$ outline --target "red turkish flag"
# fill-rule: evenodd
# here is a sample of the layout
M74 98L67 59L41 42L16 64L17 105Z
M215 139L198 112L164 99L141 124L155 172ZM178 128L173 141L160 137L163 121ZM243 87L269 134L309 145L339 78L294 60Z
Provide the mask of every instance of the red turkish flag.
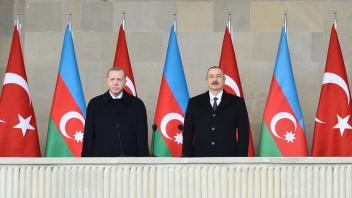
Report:
M37 129L36 121L33 109L33 105L31 100L30 95L23 58L20 41L19 33L16 26L14 28L11 48L6 72L3 85L0 106L0 156L13 157L40 157L40 150Z
M225 78L225 83L224 90L228 93L235 95L244 99L244 97L242 89L241 82L238 69L237 64L234 48L233 46L231 36L228 27L226 27L224 35L223 43L220 60L219 66L224 72L226 79ZM252 157L255 156L253 143L251 129L249 135L248 156Z
M134 79L130 61L129 56L124 30L122 24L120 26L117 44L115 55L114 63L113 66L123 68L126 74L126 81L127 79L126 85L124 89L129 93L134 96L137 96L137 94Z
M335 26L333 26L331 32L330 40L327 57L321 92L317 111L315 121L314 133L312 149L312 156L352 156L352 120L350 116L352 112L351 105L351 96L343 58Z

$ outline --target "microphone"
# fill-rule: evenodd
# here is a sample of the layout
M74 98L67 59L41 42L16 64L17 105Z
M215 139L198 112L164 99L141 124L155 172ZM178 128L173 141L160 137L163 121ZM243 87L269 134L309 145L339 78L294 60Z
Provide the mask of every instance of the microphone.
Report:
M152 125L152 130L155 131L157 130L157 125L155 124Z
M184 130L184 125L180 124L179 123L178 128L181 132L182 131Z
M154 153L154 147L155 137L155 133L157 129L157 125L154 123L152 126L152 131L153 129L152 136L152 142L151 146L152 154L153 157L156 157Z
M120 157L125 157L126 155L124 153L123 149L121 136L120 131L120 123L115 123L115 128L117 132L119 141L120 153L121 151Z

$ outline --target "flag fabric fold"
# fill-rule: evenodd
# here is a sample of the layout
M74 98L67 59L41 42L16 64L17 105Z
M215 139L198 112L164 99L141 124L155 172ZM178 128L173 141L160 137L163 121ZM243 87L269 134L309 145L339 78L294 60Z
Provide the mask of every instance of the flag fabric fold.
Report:
M40 157L40 147L38 137L38 131L30 93L26 73L22 52L19 32L16 25L14 28L11 48L1 94L0 111L0 157Z
M224 36L219 66L224 71L225 77L225 83L224 90L228 93L244 98L240 77L237 64L235 53L231 37L230 31L227 26L225 30ZM250 130L249 137L248 152L248 156L252 157L255 156L254 148L253 143L252 137L252 133Z
M319 102L316 115L315 122L312 149L312 156L352 156L352 123L350 117L352 113L350 90L345 67L342 53L336 29L334 25L332 26L325 69L323 79Z
M125 32L123 28L123 27L122 23L120 26L117 44L114 61L113 66L123 68L126 74L126 79L127 81L124 90L134 96L137 96L136 88L133 74L130 61L127 44L125 36Z
M72 156L77 157L81 156L82 145L83 145L84 126L86 114L86 107L78 68L76 58L72 35L69 24L67 25L65 33L63 45L59 70L57 78L55 90L49 120L45 155L48 157L67 157Z
M285 28L283 27L281 32L281 36L275 66L268 97L264 112L262 124L261 135L258 156L265 156L288 157L293 156L308 156L306 139L304 130L304 122L300 106L295 84L291 63Z
M184 119L184 115L186 110L189 98L189 95L180 54L174 26L171 29L163 73L157 105L155 114L153 131L155 129L152 142L152 151L155 156L182 156L182 144L183 140L182 135Z

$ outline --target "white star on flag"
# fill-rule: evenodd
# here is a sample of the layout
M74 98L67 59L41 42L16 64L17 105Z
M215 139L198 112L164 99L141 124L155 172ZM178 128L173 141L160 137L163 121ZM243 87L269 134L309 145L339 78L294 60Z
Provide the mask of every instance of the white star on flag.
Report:
M344 118L342 118L338 115L337 114L338 123L332 128L338 128L340 131L341 136L342 136L346 128L347 129L352 129L351 125L348 124L348 122L350 115L349 115Z
M285 132L287 133L283 136L285 136L285 140L289 143L291 142L292 144L293 142L296 138L295 139L295 134L292 132Z
M83 142L83 133L80 131L76 131L76 133L74 135L74 140L78 142L76 143L80 142Z
M20 115L18 114L19 119L19 123L12 128L16 128L21 129L23 137L26 135L27 130L35 130L35 129L31 124L30 126L30 121L32 116L29 116L29 117L25 119Z
M174 135L175 140L174 141L178 144L182 144L183 142L183 138L182 133L177 133L175 137Z

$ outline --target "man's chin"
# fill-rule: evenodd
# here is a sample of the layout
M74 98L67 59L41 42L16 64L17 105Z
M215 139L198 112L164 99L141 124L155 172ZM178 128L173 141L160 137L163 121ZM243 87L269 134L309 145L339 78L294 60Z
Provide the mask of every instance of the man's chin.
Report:
M223 88L212 88L209 90L214 91L215 91L215 92L223 90Z
M114 90L109 92L113 93L111 94L117 95L121 93L122 91L123 90L116 91Z

